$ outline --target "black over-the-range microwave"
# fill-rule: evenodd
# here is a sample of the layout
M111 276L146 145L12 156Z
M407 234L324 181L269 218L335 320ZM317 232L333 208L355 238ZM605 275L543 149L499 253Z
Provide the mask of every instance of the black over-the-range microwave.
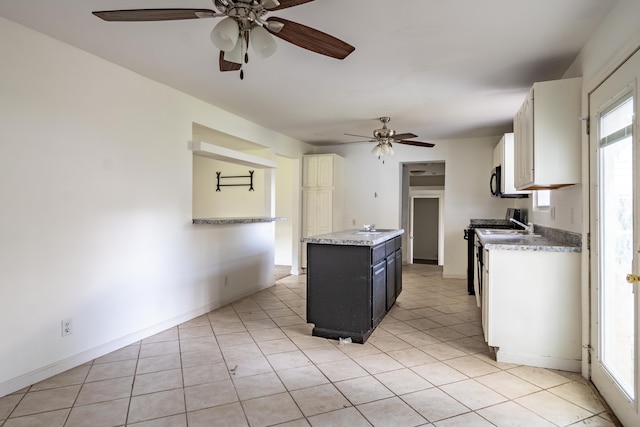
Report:
M491 195L496 197L507 198L526 198L529 196L526 194L506 194L502 193L502 178L502 166L499 165L492 169L492 172L490 182L490 187Z

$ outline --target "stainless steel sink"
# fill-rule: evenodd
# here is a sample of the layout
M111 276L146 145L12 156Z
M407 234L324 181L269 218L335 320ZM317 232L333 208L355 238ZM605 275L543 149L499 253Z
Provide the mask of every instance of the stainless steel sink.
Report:
M485 229L480 232L483 234L491 235L498 234L525 234L525 230L505 229Z
M516 238L539 237L542 235L538 234L528 234L525 230L505 229L487 229L479 232L484 235L490 235L496 237L509 239L510 238Z

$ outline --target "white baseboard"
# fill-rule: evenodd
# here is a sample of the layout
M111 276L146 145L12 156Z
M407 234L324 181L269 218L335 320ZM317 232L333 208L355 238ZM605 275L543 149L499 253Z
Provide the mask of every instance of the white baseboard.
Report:
M519 354L507 353L501 350L496 350L496 360L499 362L546 368L574 372L581 372L581 360L555 358L539 356L523 355Z
M149 337L214 310L235 301L272 286L271 283L233 296L224 300L217 301L190 311L181 315L109 342L74 355L38 369L0 383L0 397L10 394L83 364L100 357Z

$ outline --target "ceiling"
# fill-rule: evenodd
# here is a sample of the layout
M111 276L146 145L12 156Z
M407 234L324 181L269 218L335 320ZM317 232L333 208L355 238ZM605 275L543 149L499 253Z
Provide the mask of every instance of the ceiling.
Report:
M105 22L90 14L95 10L154 8L197 8L214 9L212 0L0 0L0 15L215 105L266 127L314 145L327 145L358 140L343 133L368 135L380 125L379 116L391 116L390 127L401 133L412 132L422 141L499 135L512 129L512 118L533 82L561 78L585 43L616 2L612 0L489 0L319 0L267 14L295 21L328 33L356 47L355 51L343 61L316 54L277 38L278 52L264 60L253 57L244 67L245 79L240 81L238 72L218 72L218 53L208 35L219 19L152 22Z

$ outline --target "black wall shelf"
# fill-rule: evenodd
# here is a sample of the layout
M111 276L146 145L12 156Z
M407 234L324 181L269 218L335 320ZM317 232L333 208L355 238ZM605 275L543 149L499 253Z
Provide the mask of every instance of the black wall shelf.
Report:
M221 191L220 187L245 186L249 186L249 191L254 191L253 184L253 177L254 171L250 169L249 175L243 176L221 176L221 172L216 172L217 177L217 181L216 192L220 192ZM221 184L221 179L247 179L250 181L247 183L222 184Z

